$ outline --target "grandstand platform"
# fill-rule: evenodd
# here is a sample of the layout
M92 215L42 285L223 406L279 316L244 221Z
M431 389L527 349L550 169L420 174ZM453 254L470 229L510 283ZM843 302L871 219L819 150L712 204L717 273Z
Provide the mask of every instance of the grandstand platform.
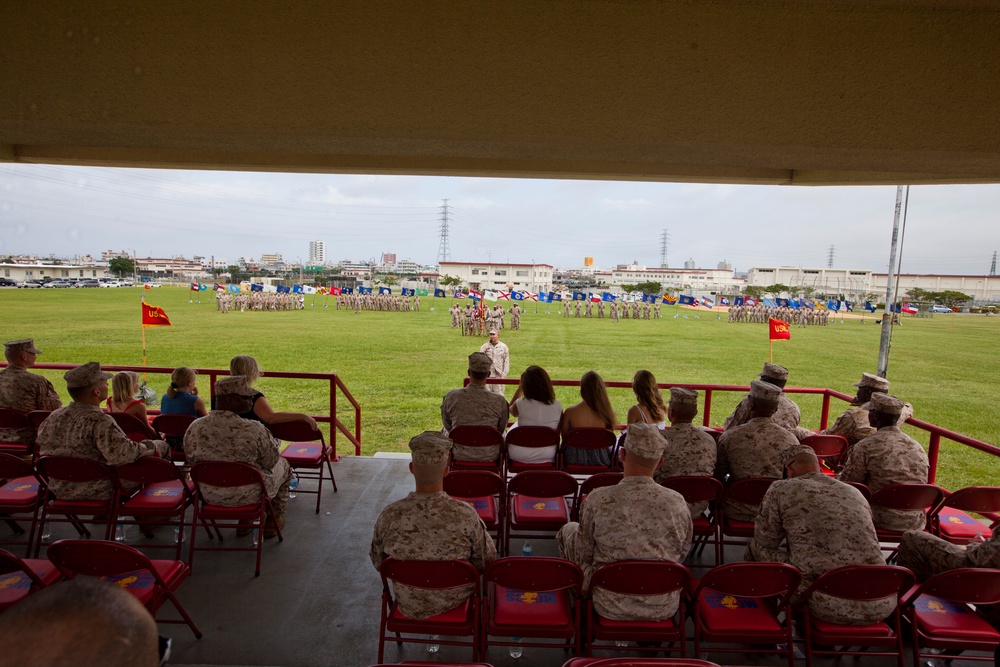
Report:
M324 492L321 513L314 514L315 496L302 494L289 502L283 543L269 539L265 544L260 578L255 578L253 552L197 552L192 576L182 585L178 596L205 635L198 641L184 625L160 625L160 632L173 638L171 666L264 666L305 667L328 665L354 667L376 664L381 584L367 553L376 519L383 506L406 495L413 487L405 458L345 457L334 465L339 493ZM570 657L561 650L525 648L522 659L510 659L505 647L491 647L484 660L492 665L558 667ZM442 646L438 654L430 656L420 644L386 645L385 662L471 660L468 648ZM742 664L776 667L787 664L780 656L751 658L743 654L708 653L707 659L726 665ZM535 555L557 555L554 540L532 541ZM863 658L862 664L878 667L892 667L891 658ZM128 543L139 547L149 543L132 526ZM728 548L727 563L742 559L741 548ZM230 529L224 538L250 545L252 537L237 538ZM56 528L55 537L72 537L72 529ZM833 665L831 658L817 657L818 667ZM169 618L173 610L168 603L159 612ZM300 488L311 488L316 482L305 481ZM514 543L510 551L520 553L520 543ZM954 667L974 664L955 660ZM198 541L209 542L202 532Z

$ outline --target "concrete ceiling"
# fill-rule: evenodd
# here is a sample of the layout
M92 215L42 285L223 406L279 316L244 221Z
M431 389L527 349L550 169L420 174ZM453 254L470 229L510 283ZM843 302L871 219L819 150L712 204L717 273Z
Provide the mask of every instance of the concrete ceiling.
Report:
M992 0L661 1L643 0L383 0L292 2L233 0L82 2L3 1L0 10L0 162L355 173L391 173L793 184L1000 182L1000 11Z

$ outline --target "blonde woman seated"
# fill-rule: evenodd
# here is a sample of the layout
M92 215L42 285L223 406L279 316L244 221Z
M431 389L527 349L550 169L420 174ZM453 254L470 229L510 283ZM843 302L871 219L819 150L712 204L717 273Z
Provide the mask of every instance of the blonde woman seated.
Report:
M317 428L315 420L307 414L295 412L275 412L263 394L255 389L255 393L251 398L251 409L239 415L243 418L261 422L266 425L301 420L307 421L313 428ZM254 357L247 355L239 355L231 359L230 366L231 375L242 375L246 377L246 383L252 387L253 383L263 375L263 371Z
M627 424L640 423L649 423L661 430L665 429L666 408L655 378L649 370L638 370L632 381L632 388L637 400L637 404L631 407L627 414Z
M538 366L530 366L520 375L520 383L510 402L510 414L518 419L512 428L519 426L543 426L558 431L562 415L562 405L556 398L550 378L546 371ZM534 448L510 445L507 450L511 460L521 463L548 463L555 459L557 446Z
M179 367L172 373L170 386L161 399L160 413L166 415L178 414L199 417L205 416L208 412L203 400L198 394L196 385L197 379L197 373L190 367Z
M112 394L107 400L106 405L109 412L114 413L125 413L137 418L145 428L149 439L159 439L159 435L153 430L149 424L145 403L141 398L135 398L140 390L138 373L131 371L121 371L112 377Z
M582 402L565 409L560 430L563 436L573 429L588 427L604 428L613 430L617 424L617 418L611 405L603 379L594 371L589 371L581 377L580 391ZM611 456L610 450L582 450L568 446L564 451L565 463L575 465L610 466Z

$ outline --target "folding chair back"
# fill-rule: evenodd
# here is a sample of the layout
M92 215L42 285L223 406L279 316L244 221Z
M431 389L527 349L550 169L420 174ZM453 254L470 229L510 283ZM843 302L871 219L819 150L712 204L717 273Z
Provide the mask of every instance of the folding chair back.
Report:
M562 667L721 667L715 663L703 660L676 658L661 658L653 657L649 658L631 657L601 658L576 657L567 661Z
M489 470L501 475L503 471L503 462L505 454L503 450L504 438L503 434L494 427L486 425L458 425L449 431L448 436L455 444L476 448L499 447L499 453L496 461L466 461L455 459L453 453L451 465L452 470Z
M27 414L27 416L32 428L37 432L42 422L53 412L49 410L33 410Z
M327 445L322 431L303 419L269 425L270 432L279 439L290 443L281 454L301 478L318 480L316 490L298 488L298 493L317 494L315 513L319 514L320 508L323 482L325 477L324 464L335 493L338 491L332 468L332 448Z
M900 511L921 511L926 513L938 506L944 497L944 493L941 488L931 484L894 484L884 487L873 493L870 502L870 506ZM898 531L876 527L876 534L880 543L888 543L890 546L882 546L883 550L890 552L888 559L891 563L899 546L892 546L893 542L898 544L904 531Z
M29 559L22 560L6 550L0 549L0 612L4 611L29 595L59 580L62 576L53 564L47 560Z
M403 561L389 557L382 561L379 569L383 585L383 602L381 611L378 661L383 662L385 642L393 639L400 644L404 642L461 646L470 646L475 661L479 658L480 631L479 614L481 595L480 574L476 568L465 560L435 561ZM471 587L470 598L457 608L429 618L417 620L408 618L401 613L393 596L390 582L420 589L443 590ZM421 635L470 636L470 641L431 639L423 637L402 638L402 633Z
M849 446L847 439L842 436L817 434L801 439L801 444L811 447L823 465L823 473L831 476L835 475L834 469L840 465Z
M509 447L513 445L528 448L537 448L554 447L553 452L557 452L559 441L559 433L554 429L543 426L520 426L510 429L505 436L506 466L507 473L515 473L527 470L552 469L556 467L556 454L553 455L553 460L549 462L531 463L523 463L512 460L509 454Z
M868 486L860 482L844 482L848 485L853 487L859 491L867 502L871 503L872 492Z
M668 651L678 651L682 657L685 653L685 603L691 580L689 571L682 564L659 560L625 560L602 566L593 573L587 593L587 654L592 655L593 649L608 650L644 650L656 652L661 650L660 643L669 643ZM671 618L634 621L610 621L599 615L592 600L594 592L599 589L613 593L634 596L663 595L679 591L680 597L677 611ZM622 647L615 644L595 645L596 641L617 642L621 641L656 642L656 647ZM671 648L675 642L679 642L679 649Z
M852 565L834 569L819 577L802 595L803 602L807 601L810 595L816 592L851 600L864 601L878 600L895 595L901 595L910 589L914 582L914 574L904 567L885 565Z
M484 470L463 470L461 471L451 471L444 477L443 489L451 498L465 502L474 508L486 526L487 530L495 535L498 547L502 546L503 531L505 523L504 518L506 507L506 482L496 473Z
M559 452L559 469L572 474L593 474L613 471L617 461L617 441L614 432L609 429L590 427L572 429L564 434L562 440ZM565 454L568 448L601 452L608 451L609 465L589 465L566 463Z
M66 577L72 579L79 575L108 579L127 590L138 598L155 618L156 612L165 600L169 599L184 620L158 620L165 623L183 623L189 626L197 638L201 638L201 633L173 593L190 573L189 567L179 560L167 561L152 561L139 551L129 546L110 541L76 540L59 540L48 547L47 556Z
M992 530L986 525L969 515L968 511L983 514L1000 514L1000 486L976 486L960 489L946 496L940 505L933 510L929 518L933 533L954 544L968 544L978 532L988 539L992 534Z
M118 466L114 469L120 481L124 483L133 483L142 487L138 492L123 500L116 515L120 517L133 517L133 520L116 520L116 524L138 524L149 523L151 519L162 523L165 519L176 518L177 536L172 545L145 545L146 548L174 548L176 552L175 557L179 561L181 557L182 535L184 531L184 518L188 506L193 503L193 485L186 481L180 469L172 462L152 456L144 456L131 463Z
M116 505L120 491L120 485L114 470L101 462L86 458L67 456L41 456L36 463L36 470L43 483L49 490L42 503L40 522L43 526L48 521L59 523L71 523L81 535L89 537L90 533L81 519L77 519L78 515L105 516L104 539L111 539L113 532ZM107 482L111 490L108 498L95 500L63 500L54 495L52 488L53 481L60 483ZM34 553L36 557L40 550L43 531L38 530ZM51 518L53 514L64 516L64 519Z
M725 493L725 488L721 481L709 476L677 476L660 480L660 485L680 493L688 504L709 503L709 516L701 515L692 517L695 543L699 555L707 544L711 542L714 550L715 566L721 564L723 559L719 520L720 516L719 505ZM690 567L707 567L693 565Z
M736 481L727 487L720 504L722 543L723 548L721 554L724 561L724 548L725 544L746 545L754 534L755 526L754 521L739 520L732 517L730 503L740 503L755 507L759 506L765 494L775 480L770 478L745 478ZM726 537L742 538L737 540L727 540Z
M140 442L150 438L149 429L144 425L140 419L130 414L111 412L109 415L119 426L128 438L136 442Z
M578 500L573 505L571 513L571 518L574 522L579 520L580 511L587 496L593 491L599 488L617 485L623 477L623 472L602 472L591 475L583 480L578 491Z
M154 417L151 425L156 432L162 435L165 441L169 444L171 449L170 454L171 460L181 462L186 461L183 449L183 437L189 427L197 418L191 415L179 414L161 414Z
M0 430L15 430L33 434L34 430L26 414L14 409L8 408L0 408ZM0 452L13 454L24 455L31 454L34 448L32 442L8 442L0 439Z
M14 534L14 539L4 540L4 544L25 545L25 557L30 556L38 520L38 512L42 495L40 482L36 476L33 466L21 458L10 453L0 453L0 515L4 515ZM25 540L16 540L17 536L24 535L24 530L15 520L16 515L29 515L25 517L30 523L29 533Z
M507 497L508 507L505 513L506 524L503 554L509 553L510 541L511 537L545 537L552 538L558 529L570 520L571 510L577 499L578 485L575 479L565 471L528 471L519 473L509 480L507 487Z

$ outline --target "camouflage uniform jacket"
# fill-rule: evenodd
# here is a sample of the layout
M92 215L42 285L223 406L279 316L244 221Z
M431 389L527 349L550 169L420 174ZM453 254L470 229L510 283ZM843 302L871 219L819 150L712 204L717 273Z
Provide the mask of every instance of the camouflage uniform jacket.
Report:
M277 514L283 513L287 500L287 484L291 476L291 470L287 461L281 457L275 439L262 423L243 418L232 412L224 410L214 410L206 416L194 421L184 435L183 446L187 460L193 463L204 461L222 461L246 463L256 468L261 472L266 489ZM252 484L233 488L202 487L203 496L210 503L232 507L256 503L260 498L260 488Z
M929 464L927 455L920 444L902 432L898 426L888 426L880 429L874 434L856 444L850 451L843 469L838 477L843 481L860 482L866 484L874 493L887 485L905 483L927 483ZM877 506L873 508L875 525L879 528L890 530L922 529L926 523L924 511L901 511L885 509Z
M870 425L869 418L870 403L866 403L859 406L854 406L843 413L832 426L822 432L822 434L837 435L843 436L848 440L849 446L853 446L865 438L876 433L876 429ZM903 411L898 422L900 424L904 423L908 418L913 416L913 407L908 403L904 403Z
M658 485L651 477L627 476L616 485L594 490L582 505L579 529L575 536L575 544L567 552L585 573L585 590L594 571L606 564L629 559L683 561L691 546L693 529L690 514L682 495ZM661 596L632 596L612 594L599 589L593 595L594 606L603 617L618 620L639 620L671 618L678 608L679 594L673 593Z
M411 492L407 497L392 504L383 509L376 523L370 549L370 559L375 568L379 568L383 559L389 556L399 560L467 560L481 572L496 556L495 546L482 521L470 505L450 498L443 492L431 493ZM406 616L413 619L424 619L453 609L467 599L472 589L468 587L436 591L417 589L397 584L395 591L400 610Z
M770 418L759 417L724 432L719 440L715 476L724 481L727 474L731 476L731 481L747 478L781 478L783 471L781 460L781 452L791 446L798 445L798 438ZM745 521L752 521L757 511L757 507L743 503L727 502L724 510L732 518Z
M660 466L653 475L658 483L669 477L680 476L713 476L717 457L717 445L713 437L700 428L688 423L678 423L661 432L667 443ZM689 504L689 509L693 517L699 515L707 509L708 503Z
M37 442L41 455L72 456L94 460L108 465L115 466L132 462L143 456L155 454L155 447L150 440L139 444L129 439L115 421L96 406L80 402L74 402L69 405L55 410L42 423L38 432ZM66 500L108 499L112 492L112 485L107 481L84 482L61 482L53 480L49 486L58 498Z
M61 402L51 383L43 376L31 373L19 366L8 366L0 371L0 408L10 408L25 413L35 410L54 410L61 407ZM0 439L7 442L30 443L34 434L33 430L0 429Z
M467 387L450 391L444 398L441 409L443 427L446 432L459 425L488 425L498 429L501 433L505 431L509 414L509 406L503 395L492 392L484 386L470 383ZM499 456L499 447L473 448L456 444L453 449L454 457L459 460L474 461L495 461Z
M775 481L763 499L756 521L754 537L746 552L746 560L790 563L802 571L803 579L798 592L802 593L815 579L833 569L850 565L883 565L884 561L872 521L872 512L867 502L858 490L821 473L808 473L792 479ZM816 593L808 603L815 617L832 623L858 625L881 621L892 612L896 599L869 601L850 601Z
M779 403L776 412L772 415L771 419L790 432L794 432L800 421L800 411L798 406L783 394L779 398ZM750 420L750 413L749 397L747 396L738 404L734 411L724 422L724 429L728 430L746 423Z

